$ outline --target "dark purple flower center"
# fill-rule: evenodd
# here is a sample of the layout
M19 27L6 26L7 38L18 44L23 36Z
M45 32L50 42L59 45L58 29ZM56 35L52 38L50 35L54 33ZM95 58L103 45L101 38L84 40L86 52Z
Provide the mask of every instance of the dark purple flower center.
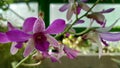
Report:
M46 52L48 50L49 46L49 41L48 43L47 38L43 32L37 32L39 33L35 33L33 36L35 47L36 49L41 51Z
M33 36L35 42L43 42L47 40L47 39L44 33L42 32L37 32L39 33L35 33Z

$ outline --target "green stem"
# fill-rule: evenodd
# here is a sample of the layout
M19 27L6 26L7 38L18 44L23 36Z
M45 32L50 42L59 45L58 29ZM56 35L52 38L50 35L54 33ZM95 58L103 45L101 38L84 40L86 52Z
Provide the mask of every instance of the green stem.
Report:
M20 66L23 62L29 58L29 56L26 57L19 62L15 67L16 68Z
M94 21L91 21L90 25L83 31L79 33L74 34L76 35L81 35L89 31L91 28Z
M31 64L22 63L23 66L30 66L28 67L36 66L40 65L42 61L39 61L39 62Z
M81 32L76 34L77 35L81 35L85 33L90 30L90 28L86 28L85 30Z
M35 54L36 51L32 51L34 52L30 55L21 60L20 62L15 65L17 66L13 66L14 68L18 68L19 66L31 56L34 54Z
M69 26L65 29L65 31L55 37L56 38L61 36L70 30L73 25L80 19L81 19L87 15L88 15L89 12L98 4L100 0L97 0L91 8L83 15L77 19ZM88 30L87 28L85 31Z

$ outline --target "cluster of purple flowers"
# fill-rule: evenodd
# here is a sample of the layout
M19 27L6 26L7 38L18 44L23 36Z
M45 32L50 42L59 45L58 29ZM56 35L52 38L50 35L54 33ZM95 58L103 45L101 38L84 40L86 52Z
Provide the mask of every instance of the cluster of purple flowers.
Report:
M25 57L29 56L33 51L36 51L37 55L37 56L42 55L43 58L49 58L54 62L59 61L60 58L66 54L70 59L72 59L76 57L79 53L79 51L73 49L56 40L53 36L54 35L58 35L64 31L67 26L65 20L61 19L57 19L53 21L51 25L46 28L45 29L45 24L43 20L44 19L40 17L38 18L34 17L30 17L26 19L25 18L22 29L17 28L13 26L9 21L8 24L8 31L4 32L0 32L0 43L7 43L12 42L11 48L10 51L13 55L17 53L19 49L24 48L25 48L23 55ZM103 14L105 13L109 13L113 11L115 9L113 8L109 8L111 9L103 10L98 12L90 11L85 17L92 20L92 21L96 21L96 23L100 24L102 27L97 28L92 30L88 32L81 36L84 36L84 39L90 40L92 43L96 43L98 45L99 49L99 57L101 56L102 52L103 45L107 46L109 45L105 42L108 41L116 41L120 40L120 33L113 33L109 32L115 24L117 21L110 26L109 27L105 27L106 22L105 17ZM67 20L70 20L73 14L78 15L79 15L81 10L89 11L90 9L90 8L87 4L83 3L87 1L85 0L79 1L69 0L69 4L66 4L62 6L59 10L62 12L66 11L67 9L67 13L66 16ZM85 21L81 20L76 21L82 23ZM66 31L65 33L67 33Z
M24 22L22 29L16 28L10 23L8 21L8 31L4 33L0 33L0 43L7 43L12 42L11 48L10 50L11 54L16 54L18 50L22 48L24 45L25 47L24 54L23 52L24 57L26 57L35 50L38 50L36 51L40 53L38 54L42 54L44 58L51 58L53 62L54 61L59 61L59 58L63 56L64 54L68 54L66 55L70 58L73 58L77 56L78 51L71 49L57 41L55 38L50 35L51 34L58 34L64 31L64 30L66 26L65 21L62 19L57 19L54 21L53 22L49 27L45 29L45 24L42 18L28 17L30 18L27 18ZM56 50L55 52L50 50ZM49 48L53 47L52 48L52 49Z

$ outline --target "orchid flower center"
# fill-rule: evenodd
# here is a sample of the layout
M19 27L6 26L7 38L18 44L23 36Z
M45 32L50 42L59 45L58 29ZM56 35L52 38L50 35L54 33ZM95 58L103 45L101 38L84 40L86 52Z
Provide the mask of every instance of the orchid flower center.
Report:
M37 32L39 33L35 33L33 36L34 40L37 42L42 42L47 40L47 39L44 33L42 32Z

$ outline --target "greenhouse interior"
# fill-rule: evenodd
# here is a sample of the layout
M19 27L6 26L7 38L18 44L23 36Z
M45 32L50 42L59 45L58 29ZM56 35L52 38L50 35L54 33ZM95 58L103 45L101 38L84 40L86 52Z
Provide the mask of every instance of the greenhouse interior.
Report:
M0 0L0 59L1 57L0 63L1 67L0 68L120 68L120 0Z

